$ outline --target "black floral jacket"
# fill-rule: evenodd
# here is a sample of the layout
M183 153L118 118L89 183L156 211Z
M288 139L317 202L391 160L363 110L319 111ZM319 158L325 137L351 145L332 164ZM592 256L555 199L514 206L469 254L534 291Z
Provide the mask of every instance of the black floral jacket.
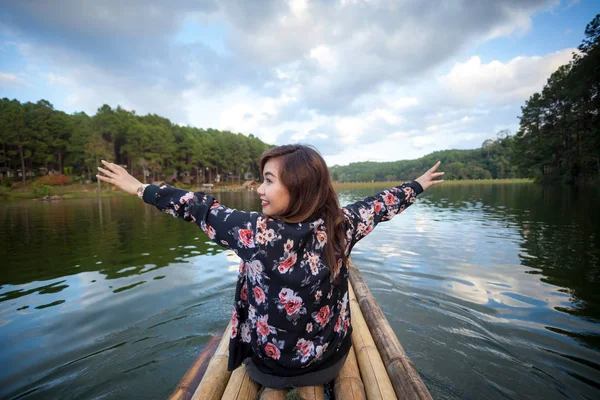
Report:
M333 266L328 266L324 254L327 235L323 219L292 224L267 217L257 212L246 212L228 208L201 192L194 193L168 186L151 185L144 190L144 201L173 216L194 222L216 243L234 251L241 259L232 313L228 368L231 372L247 357L251 357L256 366L264 373L281 376L296 376L331 366L346 355L351 345L351 325L348 288L348 269L341 259ZM355 244L371 232L379 222L389 220L412 204L423 188L415 180L342 208L346 226L346 251L348 255Z

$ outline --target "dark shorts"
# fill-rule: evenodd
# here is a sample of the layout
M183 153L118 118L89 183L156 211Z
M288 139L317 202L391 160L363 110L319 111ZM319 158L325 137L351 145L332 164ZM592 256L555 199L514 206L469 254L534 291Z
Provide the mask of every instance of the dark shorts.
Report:
M282 377L263 373L255 366L250 357L244 359L242 363L246 366L246 369L250 378L264 387L275 389L286 389L294 387L323 385L333 380L342 368L347 358L347 354L342 359L335 364L324 369L293 377Z

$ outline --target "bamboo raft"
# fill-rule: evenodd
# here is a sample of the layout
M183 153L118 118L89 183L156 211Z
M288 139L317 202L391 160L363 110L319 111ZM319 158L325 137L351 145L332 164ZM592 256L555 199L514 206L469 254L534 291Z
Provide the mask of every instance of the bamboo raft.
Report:
M333 398L345 400L403 399L416 400L433 399L396 336L367 286L360 272L349 259L350 282L349 286L351 321L353 329L351 349L344 365L333 383ZM250 379L243 364L232 372L227 371L229 335L231 327L229 323L222 336L213 337L176 387L169 400L255 400L261 387ZM298 388L298 393L304 400L324 400L324 386ZM261 394L261 399L270 400L284 400L286 391L281 390L265 389Z

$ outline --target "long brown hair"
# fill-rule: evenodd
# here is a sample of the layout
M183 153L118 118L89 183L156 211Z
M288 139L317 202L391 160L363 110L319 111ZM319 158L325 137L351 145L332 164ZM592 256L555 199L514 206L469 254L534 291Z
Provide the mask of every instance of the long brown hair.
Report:
M279 178L288 191L291 199L287 208L279 216L284 222L295 223L305 222L322 218L325 224L327 239L325 253L330 273L336 266L337 259L336 254L346 263L347 257L345 250L345 234L343 228L344 217L339 205L338 199L332 185L328 168L324 160L317 150L307 145L295 144L276 147L264 152L260 161L261 177L267 160L277 158L281 160L281 168Z

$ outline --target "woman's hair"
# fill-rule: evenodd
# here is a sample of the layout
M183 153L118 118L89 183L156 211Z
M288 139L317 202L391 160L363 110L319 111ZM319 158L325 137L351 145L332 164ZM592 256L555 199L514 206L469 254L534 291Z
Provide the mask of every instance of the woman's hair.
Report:
M345 233L343 227L344 218L339 206L338 199L332 185L328 168L324 160L317 150L307 145L294 144L275 147L263 153L260 162L261 177L267 160L278 158L281 162L280 164L279 179L289 192L290 200L288 207L279 216L283 221L291 223L298 223L322 218L325 224L327 239L325 254L330 272L335 268L337 253L345 263L348 259L345 250Z

